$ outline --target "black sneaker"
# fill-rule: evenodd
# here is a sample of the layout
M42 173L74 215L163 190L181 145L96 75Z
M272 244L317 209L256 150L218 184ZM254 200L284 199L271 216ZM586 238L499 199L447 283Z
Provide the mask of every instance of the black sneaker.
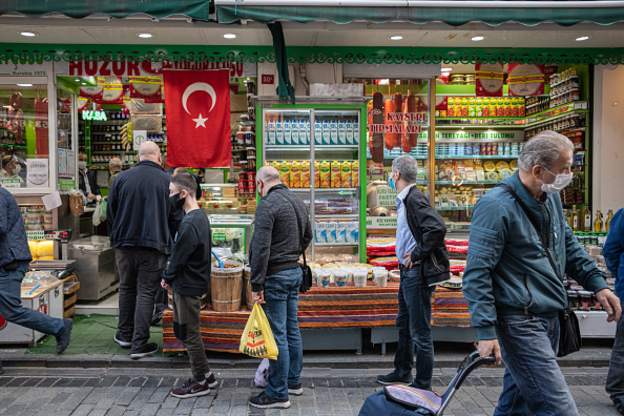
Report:
M289 395L299 396L303 395L303 393L304 391L301 383L298 383L300 384L290 386L288 387L288 391Z
M150 356L155 353L158 352L158 345L154 343L147 343L142 347L138 350L130 353L130 358L135 360L149 356Z
M205 375L205 379L209 388L213 389L217 387L219 384L219 383L216 379L216 378L212 372L209 373Z
M130 348L132 344L131 342L122 340L120 336L117 334L115 334L113 340L114 338L114 342L120 346L121 348L128 349Z
M249 399L249 405L255 408L264 409L274 409L272 408L281 409L287 409L291 407L291 402L287 399L278 399L272 398L268 396L263 392L258 395Z
M409 384L413 381L410 375L400 377L396 371L393 371L392 373L385 375L378 376L376 380L377 383L382 385L401 384Z
M69 346L73 324L72 320L68 319L64 319L64 326L60 333L56 336L57 346L56 350L57 354L62 354L67 348Z
M205 378L202 382L198 382L192 379L188 379L181 387L171 389L170 395L182 399L203 396L210 393L210 389L207 381Z
M620 415L624 415L624 398L623 398L618 397L613 399L613 402L616 409Z

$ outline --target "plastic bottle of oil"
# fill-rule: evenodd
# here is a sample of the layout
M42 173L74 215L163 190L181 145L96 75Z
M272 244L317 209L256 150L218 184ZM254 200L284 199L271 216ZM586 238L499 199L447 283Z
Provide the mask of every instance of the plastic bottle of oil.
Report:
M595 216L593 229L595 233L602 233L603 231L604 225L604 221L602 213L598 210L597 209Z

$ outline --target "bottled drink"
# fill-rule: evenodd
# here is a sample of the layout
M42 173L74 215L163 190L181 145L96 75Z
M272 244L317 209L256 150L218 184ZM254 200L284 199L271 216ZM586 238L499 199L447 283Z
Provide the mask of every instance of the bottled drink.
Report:
M597 233L601 233L603 230L603 224L604 226L602 213L598 210L597 209L594 221L594 232Z
M573 206L572 222L573 226L572 225L573 231L580 231L579 222L579 211L576 206Z
M584 230L589 232L590 230L591 232L592 226L591 212L589 209L585 208L584 211L585 211L584 220Z

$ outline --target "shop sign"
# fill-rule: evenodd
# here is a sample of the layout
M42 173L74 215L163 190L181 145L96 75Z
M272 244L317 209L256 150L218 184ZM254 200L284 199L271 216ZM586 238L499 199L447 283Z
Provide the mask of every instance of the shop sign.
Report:
M139 151L140 147L143 142L147 141L147 130L133 130L133 150L135 151Z
M397 224L397 217L384 217L372 216L367 218L366 223L367 227L372 228L396 228Z
M49 163L48 159L38 158L34 159L26 159L27 169L27 187L39 188L43 188L48 187Z
M230 77L237 78L255 75L253 65L236 62L225 61L223 62L205 62L186 61L170 62L166 61L160 62L153 62L147 61L137 62L129 60L111 61L99 61L85 60L83 61L73 61L68 64L68 72L70 76L115 76L123 78L133 76L138 76L161 75L164 69L189 70L216 70L225 69L229 70Z
M20 188L23 181L19 178L3 178L0 180L0 184L5 188Z
M48 77L48 72L51 68L52 64L51 62L47 62L42 64L0 64L0 76L23 77Z
M105 111L101 110L83 110L81 113L82 120L85 121L107 121L107 117Z
M275 76L272 74L262 74L261 81L263 85L271 85L275 83Z

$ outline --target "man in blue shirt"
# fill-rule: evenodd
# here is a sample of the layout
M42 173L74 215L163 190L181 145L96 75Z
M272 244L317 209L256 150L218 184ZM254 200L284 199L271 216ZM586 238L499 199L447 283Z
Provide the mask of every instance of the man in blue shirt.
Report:
M620 209L612 219L608 236L603 249L603 254L608 267L610 271L615 277L616 281L615 285L616 293L620 300L624 299L624 209ZM613 401L616 408L620 414L624 415L624 319L620 319L618 323L616 335L611 357L606 386L606 390Z
M602 273L577 240L565 220L559 194L571 181L574 146L566 136L547 130L526 143L518 160L519 171L482 197L474 210L470 230L468 258L463 280L463 291L470 308L472 324L476 329L480 356L495 355L500 364L501 355L506 367L502 391L494 415L578 415L578 411L556 359L560 333L559 315L567 307L567 295L563 280L565 274L575 279L587 290L594 292L608 314L608 321L619 320L621 313L620 301L608 288Z
M399 260L401 277L398 296L399 308L396 322L399 332L399 339L392 373L378 377L377 382L383 385L397 383L411 383L414 352L416 353L416 376L411 386L423 389L430 389L434 362L434 352L431 331L431 299L435 284L449 278L448 258L444 244L446 229L443 219L439 215L429 204L428 200L415 186L417 175L417 165L415 160L408 156L401 156L393 161L392 172L389 182L391 187L398 192L397 203L397 211L396 254Z

